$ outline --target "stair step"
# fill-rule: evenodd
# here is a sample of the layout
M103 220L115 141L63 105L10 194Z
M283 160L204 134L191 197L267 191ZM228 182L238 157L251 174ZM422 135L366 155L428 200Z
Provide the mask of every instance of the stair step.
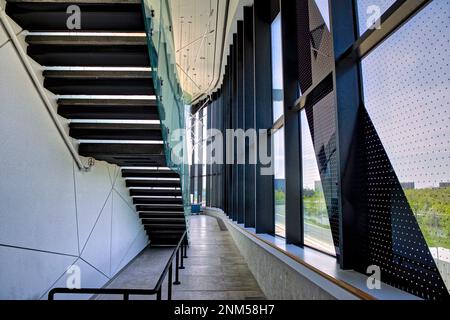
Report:
M148 213L139 213L139 217L142 219L185 219L184 213L180 212L174 213L169 213L165 212L161 213L150 213L146 212Z
M147 166L154 167L154 166L165 167L166 163L164 154L163 145L157 144L117 144L113 143L109 144L83 143L79 145L79 155L86 157L92 157L98 160L103 161L121 166Z
M140 213L158 214L184 214L184 211L182 210L171 211L167 211L159 209L160 210L136 210Z
M137 205L136 207L137 211L142 212L184 212L184 207L182 206L157 206L141 205Z
M153 197L155 196L170 197L181 196L182 194L181 190L142 190L132 189L134 190L130 190L130 195L133 196L142 197L149 196Z
M182 218L142 218L143 223L146 224L168 224L172 225L173 224L177 225L181 225L185 226L185 219L184 217Z
M154 95L154 90L151 73L150 71L70 71L46 70L42 73L45 78L43 86L55 94L66 95Z
M158 110L156 104L156 100L137 100L115 99L58 99L58 114L67 119L92 119L115 120L159 120Z
M173 247L177 246L181 236L180 237L171 239L162 239L156 238L151 240L150 245L152 247ZM149 237L150 239L150 236Z
M141 36L45 36L31 35L26 37L26 40L29 44L27 51L28 55L40 64L44 66L91 66L114 67L149 67L149 59L146 38Z
M172 237L181 236L184 232L186 230L152 230L151 233L151 237ZM147 226L144 227L147 229Z
M122 177L127 178L179 178L179 174L175 172L170 170L134 170L128 169L126 170L122 170Z
M159 124L118 124L88 123L70 123L70 136L76 139L90 139L94 140L98 139L103 140L151 140L158 141L162 140L161 128Z
M160 180L126 180L126 186L129 188L138 187L142 187L167 188L180 188L181 184L180 181Z
M164 224L166 223L158 224L147 224L144 219L143 222L143 223L146 230L153 231L185 231L186 229L186 225L182 224L179 225L175 224Z
M178 198L171 199L169 198L159 198L161 199L155 198L134 198L132 202L136 205L150 205L154 204L159 205L170 205L174 204L183 205L183 200Z
M108 47L113 46L142 46L147 47L147 41L145 34L141 35L136 35L128 33L118 33L114 35L99 33L95 35L84 35L80 34L72 35L54 35L50 34L46 35L37 35L33 34L25 36L26 42L30 45L46 45L83 46L91 46L100 47L104 46Z
M6 13L17 23L24 29L31 31L61 31L68 32L72 31L76 32L91 31L126 31L133 32L145 30L141 4L140 1L117 1L113 0L105 1L101 0L91 1L36 1L30 0L28 1L8 1L6 8ZM80 8L81 14L81 29L77 30L70 30L67 26L67 7L74 4Z

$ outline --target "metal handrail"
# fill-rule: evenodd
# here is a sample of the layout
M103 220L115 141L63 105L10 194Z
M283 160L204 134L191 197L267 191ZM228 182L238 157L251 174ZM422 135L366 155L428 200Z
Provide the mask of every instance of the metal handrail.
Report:
M183 234L176 247L169 259L154 288L152 289L135 289L91 288L70 289L68 288L54 288L48 292L48 300L54 300L55 294L88 294L97 295L101 294L112 295L123 295L123 300L129 300L130 295L157 295L157 300L162 300L162 285L168 273L168 300L172 300L172 285L178 285L182 283L179 280L179 269L184 269L184 258L187 258L187 247L186 242L187 230ZM176 262L175 280L172 284L173 262L174 258Z

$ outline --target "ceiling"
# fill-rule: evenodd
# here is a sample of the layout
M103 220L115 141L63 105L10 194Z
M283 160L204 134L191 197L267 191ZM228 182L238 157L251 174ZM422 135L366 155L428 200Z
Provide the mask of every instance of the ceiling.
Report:
M227 55L232 38L232 34L236 28L236 21L242 14L242 6L251 4L252 1L244 0L170 0L176 56L179 78L185 95L191 97L191 101L195 102L214 92L220 86Z

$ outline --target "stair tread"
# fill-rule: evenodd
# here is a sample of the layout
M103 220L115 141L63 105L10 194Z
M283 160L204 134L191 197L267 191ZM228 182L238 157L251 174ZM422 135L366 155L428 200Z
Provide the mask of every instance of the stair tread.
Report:
M70 129L70 136L77 139L92 139L115 140L162 140L162 136L161 129L159 124L116 124L94 123L70 123L69 127Z
M58 99L58 114L68 119L93 119L116 120L159 120L159 115L155 100L143 99L62 99Z
M136 106L142 106L151 107L149 106L157 107L156 100L144 99L58 99L58 105L61 106L66 105L83 107L86 106L131 106L129 107Z
M15 3L57 3L88 4L140 4L142 0L8 0L8 2Z
M147 50L147 40L146 36L132 35L125 33L122 35L104 35L100 34L96 35L28 35L25 39L28 44L33 45L60 46L89 46L98 50L97 46L143 46Z
M114 0L79 0L71 1L57 0L39 1L41 0L19 1L8 1L6 8L6 13L17 23L24 29L30 31L53 31L70 32L97 31L142 32L145 30L144 21L142 14L141 1L136 1L122 0L118 1ZM73 4L78 5L82 14L82 18L81 29L68 29L67 24L67 7Z
M181 196L181 190L132 190L130 191L132 196L170 196L168 197L177 196Z
M175 178L179 178L179 174L175 172L170 170L138 170L128 169L126 170L122 170L122 176L125 178L136 178L140 177L144 178L148 177Z
M121 166L165 166L166 164L163 146L158 144L127 144L105 143L100 144L92 143L81 143L79 146L79 155L87 157L92 157L100 161L104 161Z
M85 79L118 79L122 80L127 79L151 79L152 75L151 71L146 71L126 70L122 71L108 70L85 70L81 71L77 70L45 70L42 75L47 78L54 78Z

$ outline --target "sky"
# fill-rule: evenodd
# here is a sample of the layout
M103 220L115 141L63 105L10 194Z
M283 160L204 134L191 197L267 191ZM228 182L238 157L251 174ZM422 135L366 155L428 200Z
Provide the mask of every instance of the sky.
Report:
M387 152L396 173L401 182L415 182L415 188L438 187L440 182L450 181L450 43L450 0L440 0L432 2L362 61L365 106Z

